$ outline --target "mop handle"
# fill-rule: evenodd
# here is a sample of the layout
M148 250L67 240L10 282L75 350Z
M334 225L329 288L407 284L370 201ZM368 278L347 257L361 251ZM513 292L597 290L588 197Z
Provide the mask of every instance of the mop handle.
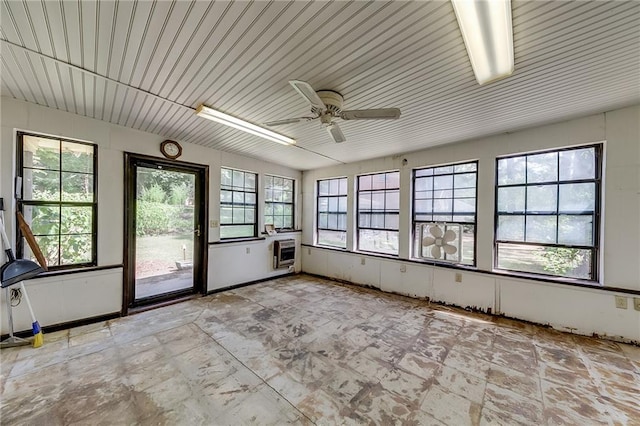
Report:
M23 295L27 304L32 320L32 322L36 322L35 316L27 293L24 284L21 280L20 284L22 292Z
M5 250L10 250L11 248L5 229L4 211L0 209L0 232L2 235L2 241Z

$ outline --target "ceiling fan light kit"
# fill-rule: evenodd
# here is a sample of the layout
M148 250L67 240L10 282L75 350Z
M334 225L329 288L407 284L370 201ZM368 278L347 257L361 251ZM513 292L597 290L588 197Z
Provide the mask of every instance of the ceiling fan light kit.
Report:
M512 74L514 70L514 58L511 0L451 0L477 82L481 85L504 78Z
M292 145L297 142L293 139L270 130L230 115L206 106L202 104L196 110L196 115L237 129L283 145Z
M332 90L325 90L315 91L309 83L299 80L292 80L288 82L296 91L301 96L310 104L312 116L278 120L265 123L268 126L276 126L297 123L303 121L309 121L319 119L326 129L329 134L336 143L346 142L346 138L338 125L334 119L351 120L394 119L400 118L400 110L396 108L356 110L343 110L343 104L344 100L341 94Z

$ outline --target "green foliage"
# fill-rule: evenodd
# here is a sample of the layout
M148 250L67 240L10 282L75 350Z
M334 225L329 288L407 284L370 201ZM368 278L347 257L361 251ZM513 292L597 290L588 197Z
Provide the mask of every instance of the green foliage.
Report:
M164 202L166 198L166 194L162 187L156 184L154 184L149 187L144 187L142 188L140 200L151 203L160 203Z
M139 236L172 234L182 234L192 232L194 228L193 206L179 206L161 203L139 200L137 203L136 228L136 234Z
M170 204L175 205L184 205L189 197L189 188L186 183L182 182L182 183L171 186L171 191L169 199Z
M543 266L544 270L554 275L565 275L570 271L581 265L584 260L584 255L580 250L576 249L556 247L548 247L536 255Z

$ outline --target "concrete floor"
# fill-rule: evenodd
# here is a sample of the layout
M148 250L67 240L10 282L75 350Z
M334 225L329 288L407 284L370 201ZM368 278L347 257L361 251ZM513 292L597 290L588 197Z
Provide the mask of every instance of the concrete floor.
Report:
M436 306L420 301L300 275L274 280L111 321L45 335L45 346L35 349L28 347L2 350L1 424L166 424L170 425L311 424L410 424L414 425L541 424L640 424L640 348L556 332L520 322Z

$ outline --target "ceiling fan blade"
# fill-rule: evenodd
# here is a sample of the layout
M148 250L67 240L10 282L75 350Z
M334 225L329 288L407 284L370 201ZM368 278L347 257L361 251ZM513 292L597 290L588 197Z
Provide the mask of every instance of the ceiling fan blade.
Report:
M325 110L325 105L316 93L312 86L308 83L303 81L297 80L288 81L296 91L306 100L314 107L321 110Z
M264 123L267 126L275 126L289 124L297 123L303 121L308 121L313 119L316 117L298 117L300 118L295 118L278 120Z
M379 119L398 119L400 116L400 109L396 108L387 108L385 109L376 109L356 110L352 110L342 111L340 117L345 120L356 120Z
M344 135L338 125L334 123L331 123L326 127L328 132L336 143L339 143L347 141Z

